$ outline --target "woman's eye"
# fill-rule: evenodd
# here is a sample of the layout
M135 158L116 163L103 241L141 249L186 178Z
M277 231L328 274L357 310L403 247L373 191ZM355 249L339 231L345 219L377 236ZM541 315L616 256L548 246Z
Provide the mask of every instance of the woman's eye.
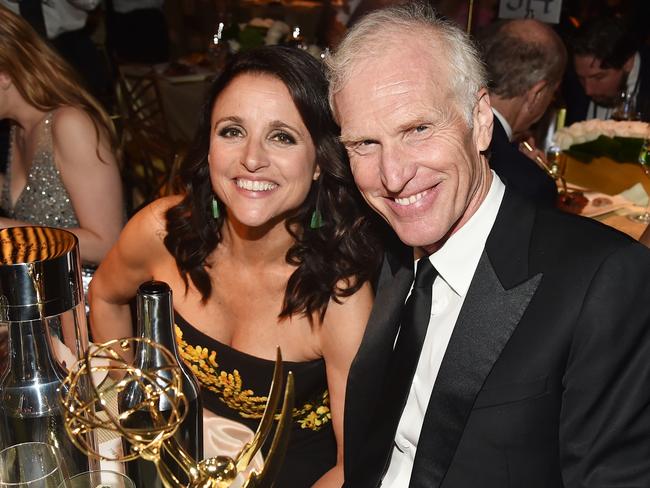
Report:
M278 132L274 134L270 137L274 140L284 144L295 144L295 138L293 137L289 134L285 132Z
M240 129L236 127L225 127L219 131L219 135L222 137L228 138L237 137L241 136L242 133Z

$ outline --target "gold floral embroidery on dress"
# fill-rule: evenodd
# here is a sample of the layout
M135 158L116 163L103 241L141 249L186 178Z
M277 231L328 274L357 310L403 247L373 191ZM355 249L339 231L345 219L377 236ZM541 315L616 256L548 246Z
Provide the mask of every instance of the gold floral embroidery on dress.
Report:
M177 340L181 357L192 370L203 387L217 394L222 402L245 418L257 419L262 417L267 400L267 396L256 396L252 390L244 388L244 383L237 369L230 373L218 370L217 353L199 345L193 346L187 343L183 338L183 332L176 324L175 328ZM323 393L299 408L294 408L293 418L302 428L317 431L331 421L331 412L329 406L329 396L327 388Z

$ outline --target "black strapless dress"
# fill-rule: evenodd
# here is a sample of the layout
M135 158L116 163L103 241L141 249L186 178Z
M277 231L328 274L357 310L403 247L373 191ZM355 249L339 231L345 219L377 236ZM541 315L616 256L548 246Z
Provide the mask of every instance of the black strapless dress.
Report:
M217 415L244 425L254 432L257 428L265 407L275 362L246 354L221 343L199 331L176 313L177 339L181 356L193 370L201 385L204 408ZM295 379L295 402L290 441L283 465L275 486L279 488L306 488L311 486L326 472L336 464L336 443L331 421L325 364L322 359L305 362L284 362L284 372L292 371ZM269 438L262 450L264 457L268 451L271 439Z

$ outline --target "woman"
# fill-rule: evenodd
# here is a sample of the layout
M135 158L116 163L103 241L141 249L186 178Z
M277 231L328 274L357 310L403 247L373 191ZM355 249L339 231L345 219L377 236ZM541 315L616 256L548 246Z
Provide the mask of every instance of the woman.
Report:
M167 282L173 289L179 345L185 360L193 366L202 385L205 406L215 414L237 421L254 431L261 416L269 386L277 344L296 378L296 400L290 445L277 487L342 486L343 408L347 372L362 337L373 296L368 281L376 269L379 254L363 204L352 181L338 133L327 103L327 86L320 63L302 50L276 46L242 53L227 66L212 86L195 144L179 173L184 194L155 201L132 218L95 276L91 289L91 319L93 334L97 341L132 335L128 303L140 283L151 278Z
M0 226L41 225L66 228L79 238L81 258L85 264L98 264L116 240L123 225L123 201L120 174L113 149L116 145L115 131L109 117L97 102L79 84L73 71L32 29L26 21L0 6L0 119L9 119L11 123L8 163L1 184L0 206L4 215L0 219Z

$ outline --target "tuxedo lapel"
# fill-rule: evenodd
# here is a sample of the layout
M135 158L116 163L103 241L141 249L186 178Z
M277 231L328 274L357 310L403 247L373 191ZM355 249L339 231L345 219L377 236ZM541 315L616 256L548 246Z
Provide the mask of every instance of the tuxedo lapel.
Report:
M496 275L485 252L481 258L475 276L456 324L446 352L429 401L418 445L410 484L411 488L436 488L440 486L453 457L475 399L485 380L524 312L540 281L540 274L509 290L505 290Z
M375 303L359 350L351 366L348 378L346 393L344 429L345 433L345 454L346 486L361 486L351 480L368 481L366 471L375 472L383 468L375 466L369 466L367 462L360 462L368 452L368 446L363 445L368 436L369 423L377 402L385 400L379 398L397 333L400 315L413 279L413 258L411 248L405 248L400 255L390 255L385 259L380 276Z
M524 200L506 191L499 213L487 242L454 329L430 397L417 448L410 484L411 488L439 488L452 460L477 395L491 370L521 318L537 288L542 276L538 274L528 277L528 247L534 215L534 208Z

